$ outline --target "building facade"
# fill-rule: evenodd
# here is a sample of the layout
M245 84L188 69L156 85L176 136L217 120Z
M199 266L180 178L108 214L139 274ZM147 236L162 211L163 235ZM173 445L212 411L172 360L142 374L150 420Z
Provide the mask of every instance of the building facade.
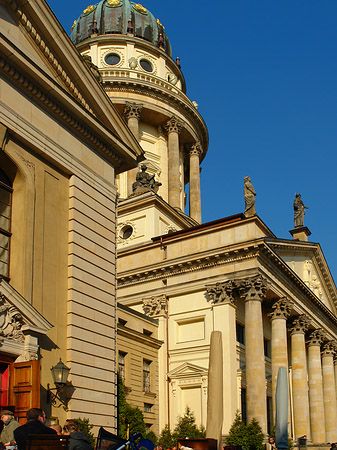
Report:
M0 348L1 408L12 407L20 421L24 421L27 408L43 406L49 416L63 423L66 417L88 417L91 423L116 429L116 314L115 277L116 175L136 166L143 153L137 141L58 22L45 1L24 2L19 0L0 2L0 197L0 258L1 344ZM71 368L63 405L57 400L53 403L48 402L48 385L54 388L50 369L60 358Z
M278 239L257 216L248 218L240 214L201 225L200 182L200 164L206 153L208 144L207 129L195 103L188 99L179 60L172 60L171 47L160 19L156 19L144 6L125 0L104 0L87 8L73 25L72 39L81 53L99 68L104 88L126 120L145 151L145 167L121 174L118 181L119 194L117 234L118 246L117 276L118 280L118 300L121 304L158 320L158 339L164 341L159 351L159 429L167 424L172 428L188 406L194 411L198 423L206 426L209 351L211 331L221 331L223 340L223 434L227 433L238 408L247 421L257 417L265 433L270 432L275 416L275 393L278 368L284 366L288 369L291 398L289 416L289 432L295 439L306 434L311 443L320 444L336 440L336 382L334 359L337 333L336 304L336 288L319 245L308 241L308 229L295 229L292 240ZM189 216L184 213L188 190Z

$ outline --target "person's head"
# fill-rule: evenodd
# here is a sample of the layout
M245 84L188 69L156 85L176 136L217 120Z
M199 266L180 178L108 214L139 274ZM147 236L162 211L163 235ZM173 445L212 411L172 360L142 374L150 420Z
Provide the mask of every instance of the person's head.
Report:
M269 443L272 444L275 442L273 437L269 437Z
M46 416L44 411L42 409L38 408L32 408L28 410L26 414L27 421L34 420L38 420L42 423L45 424L46 420Z
M58 424L53 424L49 426L49 428L54 429L57 433L58 435L62 435L62 427Z
M5 424L9 422L14 416L13 412L9 410L2 410L0 413L1 418L0 416L2 422Z
M78 432L79 430L78 421L74 419L67 419L63 428L63 433L66 435L68 435L74 432Z

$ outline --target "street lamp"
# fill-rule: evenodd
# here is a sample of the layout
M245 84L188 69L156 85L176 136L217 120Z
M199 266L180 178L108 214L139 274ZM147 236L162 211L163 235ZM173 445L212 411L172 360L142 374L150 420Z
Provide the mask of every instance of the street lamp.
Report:
M68 400L65 395L66 393L67 381L70 370L62 361L60 357L59 362L54 366L50 369L52 374L52 377L56 388L50 388L49 384L47 384L47 403L51 403L52 405L56 406L56 400L59 400L67 411L67 406ZM51 392L54 390L56 393ZM60 407L61 405L57 406Z

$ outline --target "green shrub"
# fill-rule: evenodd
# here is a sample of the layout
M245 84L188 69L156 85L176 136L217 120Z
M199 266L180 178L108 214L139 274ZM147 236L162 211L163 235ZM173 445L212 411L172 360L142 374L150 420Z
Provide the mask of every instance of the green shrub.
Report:
M255 418L246 426L242 420L240 414L237 410L234 421L232 425L226 438L226 444L229 445L239 446L243 447L247 450L262 450L264 437L261 427L258 422Z
M88 437L92 446L94 447L95 445L95 439L94 435L91 431L91 430L93 427L93 425L89 423L89 419L85 418L76 418L77 423L78 421L79 431Z

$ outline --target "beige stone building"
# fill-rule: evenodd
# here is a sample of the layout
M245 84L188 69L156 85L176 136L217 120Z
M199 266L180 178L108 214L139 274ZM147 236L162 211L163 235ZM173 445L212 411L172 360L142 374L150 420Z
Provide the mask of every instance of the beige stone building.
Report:
M158 320L154 319L125 306L119 304L117 308L118 323L117 332L118 371L123 380L125 388L126 400L131 405L140 409L143 413L147 430L151 430L159 435L159 394L158 390L159 382L158 352L163 342L158 339Z
M206 426L206 413L210 335L213 330L221 330L223 339L224 392L223 397L224 411L223 434L227 433L238 408L247 420L257 417L265 433L271 429L275 413L274 400L278 367L285 366L289 369L290 397L289 430L294 439L306 433L311 442L317 444L336 440L336 383L334 360L337 331L336 304L336 288L319 244L308 242L308 229L297 228L290 240L278 239L257 216L247 218L241 214L201 225L200 184L200 164L206 154L208 143L207 129L195 103L186 96L185 81L178 61L172 59L171 48L160 19L156 20L144 6L125 0L104 0L85 9L73 26L72 39L81 53L99 68L104 89L122 114L144 150L147 169L131 170L118 176L119 199L117 232L118 248L118 302L158 320L158 339L164 342L159 351L159 429L168 424L173 427L179 414L183 414L187 404L194 411L198 423ZM189 216L184 213L187 196L189 200Z
M44 0L26 1L0 0L0 245L0 335L1 408L13 405L17 417L24 421L26 409L42 404L49 415L63 423L66 417L86 416L94 424L114 428L116 424L116 324L115 271L116 175L136 166L143 153L137 141L54 16ZM68 406L67 413L57 399L54 406L47 401L48 382L54 388L50 369L60 359L70 367L69 386L65 395Z

